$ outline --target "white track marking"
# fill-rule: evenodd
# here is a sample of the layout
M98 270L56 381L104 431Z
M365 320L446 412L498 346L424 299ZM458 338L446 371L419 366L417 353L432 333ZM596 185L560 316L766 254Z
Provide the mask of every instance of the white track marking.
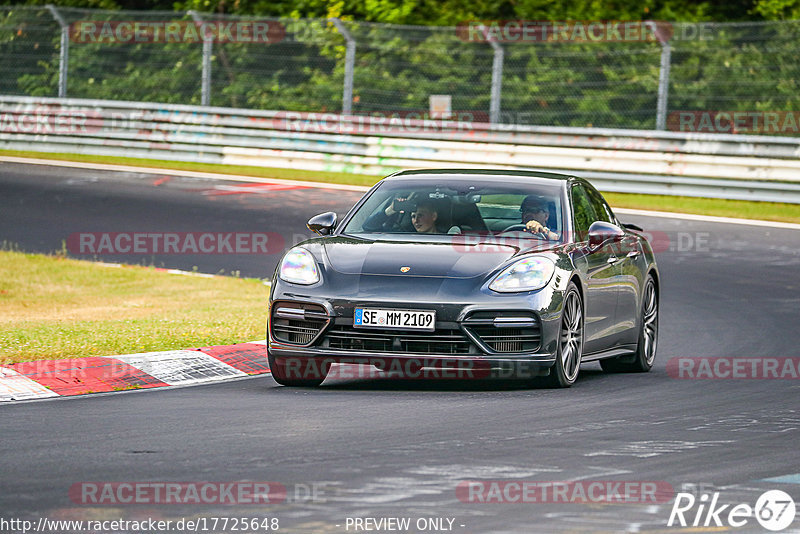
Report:
M247 374L215 358L199 351L178 350L174 351L153 352L109 357L126 363L156 378L169 385L186 385L217 381L229 378L246 377Z
M4 402L18 400L28 400L52 397L58 397L59 395L31 379L10 368L0 367L0 402Z
M635 215L653 217L672 218L677 219L728 224L750 225L755 226L800 230L800 224L788 223L750 219L733 218L669 212L651 211L623 208L613 208L615 214Z
M365 192L370 187L341 184L271 178L267 178L239 175L183 170L96 163L14 157L8 156L0 156L0 162L3 162L66 167L84 169L103 170L119 172L130 172L148 174L191 177L200 178L257 183L290 185L322 189L332 189Z

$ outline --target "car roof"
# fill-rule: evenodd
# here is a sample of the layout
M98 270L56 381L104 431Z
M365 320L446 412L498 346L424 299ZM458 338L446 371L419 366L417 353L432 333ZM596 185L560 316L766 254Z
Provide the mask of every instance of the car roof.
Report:
M564 182L576 179L576 177L564 174L536 171L521 170L495 169L453 168L455 169L426 169L406 170L397 172L386 177L385 180L407 177L435 175L450 178L456 178L467 175L490 179L507 180L511 177L518 178L532 178L545 179Z

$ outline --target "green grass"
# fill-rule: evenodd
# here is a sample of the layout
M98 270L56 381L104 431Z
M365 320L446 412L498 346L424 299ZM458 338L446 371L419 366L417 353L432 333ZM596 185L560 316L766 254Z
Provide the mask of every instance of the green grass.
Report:
M265 178L272 178L367 186L372 186L380 178L372 175L249 166L237 166L109 156L100 156L0 150L0 155L94 163L113 164L242 175ZM603 193L614 208L618 207L753 219L784 222L800 223L800 205L794 204L670 196L615 193Z
M627 208L717 216L750 219L795 223L800 223L800 204L764 202L754 202L737 200L714 199L691 197L683 197L659 195L649 195L618 193L602 193L612 207Z
M268 289L260 280L229 277L201 278L171 274L146 267L135 266L114 268L95 263L50 256L0 250L0 364L34 360L110 355L231 344L264 338Z

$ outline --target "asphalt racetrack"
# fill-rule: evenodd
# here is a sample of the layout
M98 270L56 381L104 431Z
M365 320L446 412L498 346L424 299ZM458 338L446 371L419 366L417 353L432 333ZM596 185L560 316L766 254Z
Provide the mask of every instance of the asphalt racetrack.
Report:
M279 387L269 376L204 386L0 405L0 513L1 517L67 519L156 518L173 520L228 518L278 518L282 532L357 532L355 518L411 518L411 532L679 532L668 525L675 493L686 490L699 498L719 492L718 503L754 505L764 490L781 489L800 501L800 379L679 379L668 361L685 357L780 358L800 356L800 281L800 233L796 230L636 216L625 216L656 235L662 290L659 347L655 367L649 374L604 374L597 363L584 365L576 386L566 390L529 389L516 382L422 381L339 377L314 390ZM271 277L281 251L308 235L304 222L315 213L332 210L342 214L361 196L358 192L305 188L268 188L220 181L0 163L0 238L28 251L54 252L74 234L90 232L269 232L282 247L273 254L91 254L75 256L217 273L238 271L244 276ZM99 504L86 501L73 489L86 481L129 483L273 482L286 487L287 499L269 504ZM467 481L497 482L496 488L515 488L514 482L652 482L672 490L654 502L587 502L571 492L566 499L521 499L514 490L489 503L462 491ZM753 517L735 532L765 532ZM684 517L691 523L699 510L696 504ZM236 532L217 523L216 532ZM799 517L786 532L798 530Z

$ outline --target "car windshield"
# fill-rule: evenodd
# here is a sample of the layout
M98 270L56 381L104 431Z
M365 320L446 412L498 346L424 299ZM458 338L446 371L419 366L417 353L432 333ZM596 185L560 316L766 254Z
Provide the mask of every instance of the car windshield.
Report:
M561 190L559 184L547 183L543 180L533 180L529 183L505 182L482 180L438 180L436 176L423 180L387 180L379 185L351 217L343 230L345 234L374 238L378 235L396 236L449 235L467 234L496 235L527 239L557 241L562 239L564 229ZM545 227L547 231L534 232Z

